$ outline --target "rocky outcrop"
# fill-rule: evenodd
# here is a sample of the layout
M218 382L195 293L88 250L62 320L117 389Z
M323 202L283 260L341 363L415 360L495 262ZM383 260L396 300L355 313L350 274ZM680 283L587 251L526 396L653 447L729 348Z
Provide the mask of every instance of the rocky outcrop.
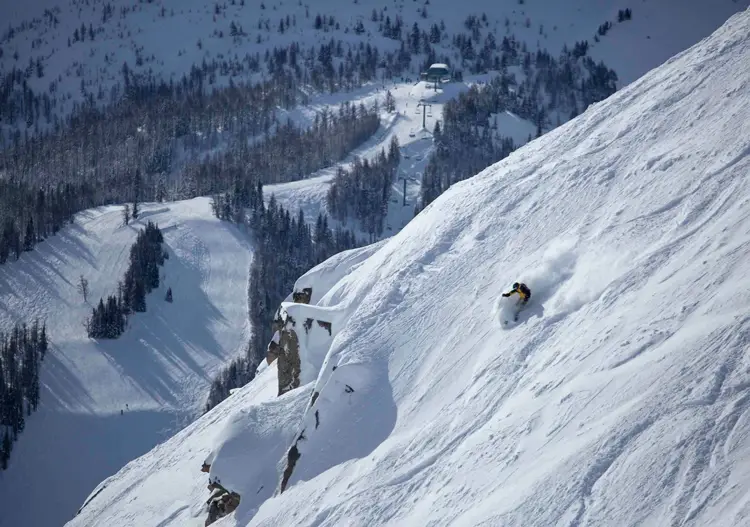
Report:
M292 297L292 302L298 303L309 304L311 300L312 294L312 288L303 288L302 291L297 291L293 292Z
M280 336L277 364L278 378L278 394L279 396L293 389L299 387L300 364L299 341L297 334L295 330L296 322L291 316L285 315L284 323L282 328L279 332Z
M281 494L288 488L289 482L296 466L304 453L304 445L308 440L308 434L314 434L321 424L321 411L325 405L320 403L320 392L316 390L312 394L310 404L307 410L307 415L313 418L308 420L302 420L309 425L303 428L287 452L285 467L281 477L279 490ZM336 386L333 390L341 389L347 395L355 393L354 388L350 385L339 380L332 384ZM335 365L331 367L329 378L338 370ZM328 402L328 409L331 410L330 399Z
M212 492L211 496L207 502L208 510L208 516L203 526L211 525L219 519L233 512L238 506L240 502L240 495L235 492L229 491L217 482L213 482L208 485L208 489Z
M287 462L283 473L281 482L280 487L280 492L282 493L285 491L297 461L301 457L299 452L295 443L289 450L287 456ZM299 439L303 439L305 437L301 435Z
M278 396L300 386L301 361L300 356L300 330L304 330L305 334L309 333L315 322L321 328L327 331L329 337L332 336L332 323L328 321L306 318L301 323L289 314L282 306L278 311L273 324L274 336L268 346L266 360L269 365L277 359L278 383ZM300 291L293 292L292 297L294 303L303 304L309 304L312 297L312 288L305 288Z
M274 339L270 342L267 348L267 352L266 361L269 366L277 359L279 354L280 348L278 341L278 334L274 335Z

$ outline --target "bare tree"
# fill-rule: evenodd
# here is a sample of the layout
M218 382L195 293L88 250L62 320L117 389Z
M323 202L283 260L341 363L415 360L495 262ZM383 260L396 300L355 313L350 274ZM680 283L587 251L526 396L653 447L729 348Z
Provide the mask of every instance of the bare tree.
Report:
M125 203L122 213L123 220L123 224L126 226L128 225L131 217L131 213L129 204Z
M77 288L80 295L81 294L85 302L87 302L88 295L89 291L89 285L87 279L81 274Z

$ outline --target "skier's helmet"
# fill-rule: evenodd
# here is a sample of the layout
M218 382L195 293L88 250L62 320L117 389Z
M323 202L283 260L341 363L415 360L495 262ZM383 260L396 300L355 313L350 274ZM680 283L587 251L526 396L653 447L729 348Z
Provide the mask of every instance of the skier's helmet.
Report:
M520 285L518 282L515 282L513 285L513 289L518 289Z

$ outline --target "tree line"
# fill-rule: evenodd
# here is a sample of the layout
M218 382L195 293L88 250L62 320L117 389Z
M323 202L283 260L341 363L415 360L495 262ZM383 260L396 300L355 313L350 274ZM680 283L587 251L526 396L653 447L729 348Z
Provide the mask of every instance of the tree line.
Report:
M363 159L356 157L348 170L338 166L337 172L326 196L327 208L333 218L342 222L353 219L359 222L361 230L369 234L372 241L382 234L393 183L400 159L400 151L398 141L394 134L389 147L388 155L383 148L373 160Z
M301 129L289 121L278 127L274 135L261 142L251 145L244 142L209 159L205 158L185 166L185 176L195 195L214 193L214 202L221 202L220 194L241 180L246 182L257 181L266 184L287 182L301 179L316 171L341 161L353 150L360 146L376 132L380 125L378 104L367 109L363 104L357 105L347 102L340 105L337 111L323 110L316 115L309 129ZM236 198L240 195L236 192L232 195ZM233 210L241 210L235 205ZM230 205L224 204L222 210ZM230 219L225 215L221 219Z
M47 326L36 321L30 327L25 324L17 325L8 333L0 332L0 469L6 470L14 444L25 427L25 418L38 408L40 393L40 384L39 380L41 363L48 349Z
M85 204L90 204L81 185L63 184L53 187L37 188L12 180L0 179L0 266L10 260L17 260L23 252L32 250L35 245L50 236L55 234L69 221L77 210L77 202L79 195Z
M28 251L48 236L54 234L80 210L105 204L132 201L136 208L138 201L161 201L172 198L189 198L223 191L231 185L236 177L260 177L264 183L279 183L303 178L310 173L339 161L373 135L380 125L378 104L368 108L347 102L340 105L337 110L324 109L315 116L310 128L301 128L289 120L282 124L276 123L256 141L250 142L243 136L228 140L224 148L216 148L212 155L201 156L196 153L211 145L203 144L183 165L170 185L164 171L170 170L177 146L161 149L142 138L133 144L135 152L153 147L153 151L144 164L140 158L124 155L118 163L116 155L111 158L112 169L88 179L84 169L81 181L59 183L53 187L40 188L36 183L24 182L22 175L13 171L10 179L0 181L0 265L10 258L17 259L23 251ZM107 145L97 143L98 139L89 138L93 142L77 151L94 153L98 151L106 158ZM32 150L40 144L40 154L45 151L45 141L34 139L23 146ZM66 166L63 158L76 157L69 151L60 153L58 159ZM10 162L19 170L24 164L16 160ZM109 125L102 123L101 134L109 130ZM186 138L181 144L182 152L189 142ZM25 158L29 162L36 157Z
M85 324L89 338L106 339L116 339L125 331L127 316L133 312L146 312L146 295L160 286L159 267L163 265L167 254L162 248L163 234L155 224L149 221L144 229L139 232L135 242L131 247L128 267L123 278L118 284L118 289L116 295L109 295L106 301L101 297L98 305L92 309L92 316L86 320Z

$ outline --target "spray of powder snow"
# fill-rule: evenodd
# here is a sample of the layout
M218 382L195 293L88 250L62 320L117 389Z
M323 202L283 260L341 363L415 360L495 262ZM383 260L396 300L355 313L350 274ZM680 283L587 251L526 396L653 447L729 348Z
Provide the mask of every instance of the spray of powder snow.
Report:
M520 281L527 284L532 292L532 298L536 301L543 302L552 296L559 287L573 275L576 267L577 257L575 250L577 240L570 238L553 241L546 249L539 266L522 273Z
M617 253L605 248L595 247L593 249L580 255L576 260L573 272L566 280L564 285L555 294L550 306L553 312L564 315L574 312L599 298L610 284L629 268L633 255L629 253Z
M572 276L576 265L577 256L575 250L577 240L573 238L568 238L553 241L546 249L538 266L529 269L521 273L518 280L528 286L532 293L531 305L540 305L550 298L561 285ZM513 297L509 298L499 297L495 304L493 311L496 317L501 323L506 320L512 319L516 309L517 298Z
M531 302L527 310L548 315L563 316L574 312L599 298L612 281L618 277L626 268L630 255L612 253L595 246L590 250L586 251L576 238L567 238L554 241L547 247L538 265L520 274L519 281L527 284L532 292ZM495 315L501 322L512 318L516 310L516 299L499 297L493 310Z

